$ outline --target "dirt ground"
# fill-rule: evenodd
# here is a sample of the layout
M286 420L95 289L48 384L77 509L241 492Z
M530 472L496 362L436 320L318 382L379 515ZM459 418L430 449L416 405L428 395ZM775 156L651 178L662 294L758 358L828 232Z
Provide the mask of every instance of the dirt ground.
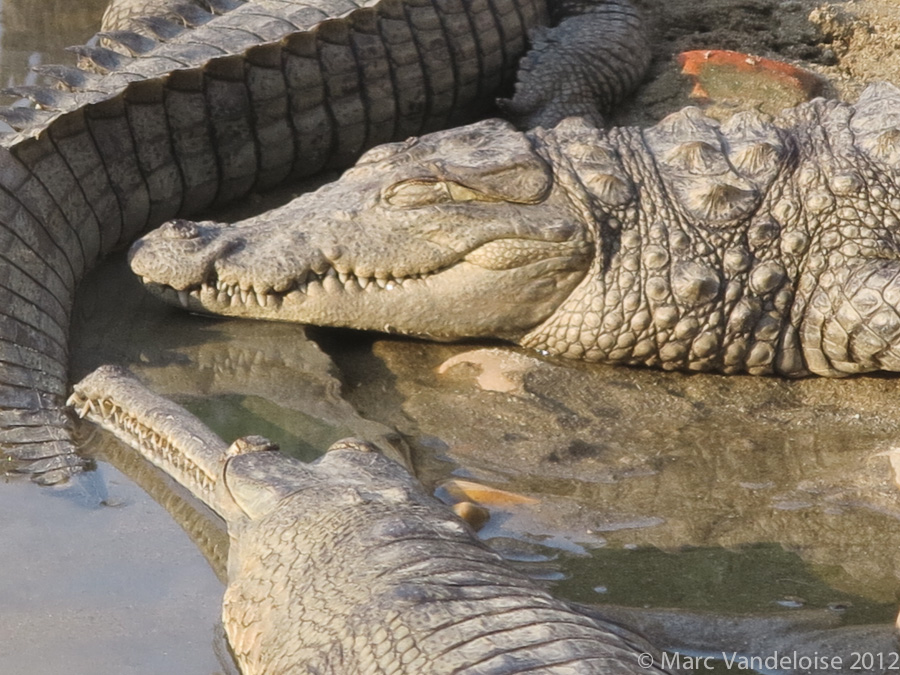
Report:
M637 0L650 20L655 54L649 81L632 103L624 108L615 122L646 125L687 105L702 105L714 116L722 117L740 109L759 107L772 114L795 103L789 92L775 97L768 87L763 91L745 78L736 78L729 92L727 85L722 97L711 105L690 97L692 86L680 71L675 55L686 50L725 49L778 60L812 71L823 79L822 95L854 101L867 83L874 81L900 81L900 4L893 0L850 0L846 2L824 3L808 0Z

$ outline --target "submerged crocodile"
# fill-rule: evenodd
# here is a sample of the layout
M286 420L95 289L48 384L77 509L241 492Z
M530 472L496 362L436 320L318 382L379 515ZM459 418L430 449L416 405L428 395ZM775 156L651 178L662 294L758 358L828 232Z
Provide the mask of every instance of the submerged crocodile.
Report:
M552 119L583 106L577 95L596 94L601 108L610 105L639 79L648 55L637 14L625 0L579 3L566 0L551 6L543 0L330 0L309 4L272 0L243 3L219 0L207 4L215 10L162 2L185 27L161 17L137 18L127 11L110 11L103 38L105 46L79 49L85 68L50 67L43 70L60 81L64 88L17 89L40 104L38 108L10 108L2 114L20 132L0 138L0 448L51 482L64 477L81 465L69 438L63 404L67 387L67 338L74 293L79 280L105 252L129 244L141 230L327 167L347 165L369 146L469 120L490 106L493 96L510 82L531 30L547 23L549 14L560 22L555 30L535 33L533 54L521 62L522 86L506 107L526 122ZM581 78L573 84L561 84L574 65ZM574 56L587 48L593 55L590 61Z
M581 612L550 595L531 580L513 570L444 505L428 495L403 467L382 455L373 445L352 439L337 442L318 462L307 464L278 453L266 439L251 435L228 445L181 407L149 391L124 369L106 366L95 371L76 386L70 402L81 414L114 432L226 519L230 541L227 588L223 606L223 624L242 673L497 673L664 673L659 651L631 631Z
M508 339L548 353L603 362L732 373L842 376L879 369L900 371L900 92L890 84L871 85L855 105L818 99L772 118L745 112L720 125L690 107L648 129L616 128L603 132L577 119L523 133L496 119L373 149L339 180L276 210L231 226L175 220L136 243L131 252L131 267L166 299L196 311L394 332L443 339L490 336Z

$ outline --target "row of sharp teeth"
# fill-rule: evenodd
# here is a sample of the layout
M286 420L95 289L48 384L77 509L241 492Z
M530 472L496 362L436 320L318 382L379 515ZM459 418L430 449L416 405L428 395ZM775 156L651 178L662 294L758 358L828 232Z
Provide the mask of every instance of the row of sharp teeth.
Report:
M309 271L305 280L284 291L260 291L252 288L244 289L237 283L227 283L217 279L215 286L208 283L190 290L176 290L181 305L188 308L190 296L200 300L201 295L215 293L217 303L224 305L246 305L254 303L260 307L277 307L285 296L294 292L308 294L310 285L317 284L327 292L332 292L352 290L364 291L373 287L388 291L406 286L423 278L428 274L413 275L401 278L358 277L351 272L340 272L330 267L327 272L320 274Z
M81 417L109 427L118 435L125 437L130 444L140 447L143 455L157 458L166 465L174 467L179 473L189 476L206 494L214 490L214 479L186 457L184 453L178 451L175 446L167 437L144 424L107 398L93 400L74 392L66 402Z

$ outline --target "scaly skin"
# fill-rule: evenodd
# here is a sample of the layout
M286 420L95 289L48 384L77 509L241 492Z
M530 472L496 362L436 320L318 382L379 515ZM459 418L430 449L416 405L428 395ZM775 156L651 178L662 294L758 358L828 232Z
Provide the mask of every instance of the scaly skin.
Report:
M663 668L639 666L639 653L651 653L660 664L659 652L630 631L582 613L549 595L532 581L511 569L442 504L428 494L403 468L366 443L352 438L336 443L322 459L309 465L280 454L262 437L241 438L229 447L181 407L148 391L135 378L120 368L102 367L77 384L70 402L81 414L114 432L225 518L231 541L222 621L243 675L309 673L508 674L532 672L618 674L663 673Z
M244 4L215 17L195 6L177 10L164 0L153 11L174 12L195 28L189 30L161 18L136 23L128 2L111 10L104 39L118 48L81 48L85 69L45 68L69 89L18 89L40 103L41 109L12 108L3 114L20 132L0 140L0 449L52 483L81 466L70 440L62 408L67 386L67 336L74 292L79 280L106 252L129 243L144 229L328 167L347 165L369 146L467 120L489 106L498 88L509 83L531 28L545 23L551 8L542 0L320 0L314 5L268 0ZM636 14L626 0L609 0L591 5L584 19L589 27L570 28L569 5L556 5L567 49L587 49L592 41L616 63L615 82L623 66L625 82L636 83L648 54ZM541 56L528 62L529 81L557 81L560 66ZM603 105L613 102L619 89L600 86ZM561 95L550 93L543 109L558 110ZM521 114L532 114L531 101L510 104ZM142 34L120 30L122 26L146 27ZM223 12L233 5L227 0L212 3ZM607 30L626 31L608 38ZM163 36L159 44L146 35Z
M771 120L746 112L721 125L689 108L646 130L625 128L600 131L572 119L552 129L521 133L496 120L372 150L341 179L274 212L227 227L211 223L174 222L136 243L131 252L133 269L166 298L195 310L230 315L379 330L447 339L484 336L503 337L548 353L603 362L734 373L841 376L879 369L900 371L900 150L900 89L886 84L870 86L855 106L817 99Z

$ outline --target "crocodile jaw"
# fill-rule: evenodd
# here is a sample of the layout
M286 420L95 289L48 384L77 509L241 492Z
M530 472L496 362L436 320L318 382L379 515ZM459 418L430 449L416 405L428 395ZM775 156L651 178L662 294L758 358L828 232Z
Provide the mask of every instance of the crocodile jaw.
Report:
M414 335L438 339L487 336L516 338L542 322L561 304L582 278L587 268L587 256L581 255L584 265L563 256L541 260L512 270L495 271L462 261L436 273L402 279L370 279L361 281L353 275L340 275L332 269L322 278L306 282L301 290L292 290L284 294L228 289L209 283L183 291L150 282L147 287L165 301L198 312L238 317L285 321Z

